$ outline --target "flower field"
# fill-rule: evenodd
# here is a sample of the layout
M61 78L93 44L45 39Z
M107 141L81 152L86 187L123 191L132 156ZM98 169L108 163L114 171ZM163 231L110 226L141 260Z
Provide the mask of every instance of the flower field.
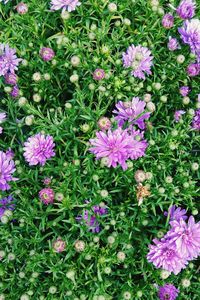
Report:
M188 0L79 0L0 0L0 233L0 300L200 300L200 206L199 202L200 124L200 0Z

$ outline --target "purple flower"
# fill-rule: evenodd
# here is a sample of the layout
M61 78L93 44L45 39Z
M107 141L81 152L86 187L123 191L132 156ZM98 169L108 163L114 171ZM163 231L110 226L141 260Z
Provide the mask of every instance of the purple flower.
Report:
M130 45L132 46L129 46L126 53L123 53L123 66L127 68L131 68L132 69L131 74L135 77L142 79L145 79L145 73L150 74L152 74L151 71L152 62L153 58L151 55L151 51L147 48L146 47L138 46Z
M81 4L82 3L78 1L80 0L51 0L51 10L57 10L62 9L63 11L67 10L69 12L74 11L76 8L76 6L80 6Z
M6 156L10 159L12 159L14 156L14 152L10 147L6 152Z
M190 88L187 86L183 86L182 87L181 86L179 90L180 94L184 97L187 96L190 91Z
M187 261L182 255L178 253L175 243L170 243L166 240L164 238L162 242L156 239L153 240L153 241L155 245L149 245L150 250L147 256L147 260L155 265L156 268L161 268L171 273L172 272L176 275L183 269L186 267Z
M191 260L198 257L200 254L200 222L196 223L193 216L190 216L187 223L181 218L179 221L175 220L170 222L171 228L171 230L167 233L166 237L167 237L169 243L173 245L175 244L176 245L177 253L182 257L183 257L188 260Z
M193 63L189 64L187 68L187 72L190 77L198 76L200 73L200 63Z
M15 164L13 160L2 151L0 151L0 190L4 191L10 189L10 185L7 183L11 181L16 181L17 179L18 178L14 178L12 175L15 171Z
M183 114L185 114L185 111L183 110L177 110L176 112L175 110L174 117L175 121L178 122L179 122L180 119Z
M41 57L44 61L48 61L52 60L55 55L54 51L53 50L53 49L47 47L43 47L40 51L39 53Z
M126 160L130 158L132 159L136 159L142 156L144 156L147 145L146 141L139 141L135 140L133 136L127 131L129 130L124 130L120 127L111 132L110 128L107 133L101 131L96 133L96 138L89 141L93 147L90 148L89 151L96 155L96 159L99 159L103 157L107 157L109 161L108 162L108 167L117 167L118 164L122 166L123 170L126 170L127 168Z
M192 128L195 130L199 131L200 129L200 109L197 109L195 112L195 114L192 121Z
M102 80L105 76L105 71L102 69L96 69L93 74L93 79L98 80Z
M12 196L10 194L9 196L4 198L0 199L0 218L5 214L3 213L7 210L10 210L11 211L15 209L15 202Z
M193 19L189 20L186 20L183 25L184 26L178 29L178 30L184 43L189 45L192 53L196 54L199 61L200 57L200 20L198 19Z
M5 82L6 84L15 85L17 82L17 75L14 73L8 73L4 76Z
M130 123L138 125L138 126L140 129L144 129L145 127L145 125L144 120L149 118L150 116L150 112L144 113L144 111L146 104L143 100L142 102L138 97L134 97L133 96L132 101L125 102L119 101L116 105L116 109L112 112L117 115L115 118L118 122L119 127L120 126L123 126L124 122L127 121Z
M6 113L4 112L0 112L0 124L2 124L6 119Z
M167 46L170 51L174 51L180 48L179 44L176 38L169 37L169 40Z
M175 205L174 205L170 207L169 206L168 212L164 212L164 215L167 216L169 215L170 219L170 221L176 220L177 221L178 221L182 218L184 220L185 220L189 217L186 216L186 211L185 209L181 209L179 206L177 209Z
M182 0L178 7L177 8L176 12L180 18L185 19L190 19L194 17L195 13L196 4L195 3L193 0Z
M12 89L12 90L10 94L13 98L15 98L19 96L19 89L17 85L15 85Z
M54 202L55 194L53 190L54 189L52 189L48 187L47 188L43 188L43 189L39 191L39 197L42 202L47 205L48 204L52 204Z
M55 145L53 142L53 137L49 135L46 136L40 133L37 134L28 138L27 142L24 143L24 149L23 147L24 152L24 156L26 160L29 164L30 166L39 164L43 166L46 162L46 160L51 158L51 157L55 156L55 151L54 153L53 149Z
M101 207L97 205L91 208L91 210L84 210L82 215L81 215L77 217L76 216L76 220L81 222L81 223L86 225L91 232L96 233L100 232L100 225L97 218L98 216L102 216L107 214L107 208L105 207ZM86 203L90 203L90 201L86 201Z
M164 286L160 287L159 288L158 295L160 300L175 300L177 298L179 291L174 285L170 284L165 284Z
M162 24L164 28L168 29L172 27L173 27L174 23L174 17L170 14L165 14L162 19Z
M18 69L18 66L22 59L18 59L16 55L16 50L9 47L9 45L0 44L0 76L2 75L6 75L8 72L13 73Z

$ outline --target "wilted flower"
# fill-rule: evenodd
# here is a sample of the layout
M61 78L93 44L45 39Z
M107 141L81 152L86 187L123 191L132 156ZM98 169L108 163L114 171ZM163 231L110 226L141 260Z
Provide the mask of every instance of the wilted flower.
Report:
M105 117L101 117L98 121L97 123L100 129L104 131L105 130L109 130L107 129L111 128L111 122L109 118Z
M159 288L158 295L160 300L175 300L177 298L179 291L174 285L170 284L165 284L164 286L160 287Z
M174 17L170 14L165 14L162 19L162 24L164 28L168 29L172 27L173 27L174 23Z
M7 183L11 181L16 181L17 179L18 178L14 178L12 175L15 171L15 164L13 160L7 155L2 151L0 151L0 190L4 191L10 189L10 185Z
M144 171L142 170L137 170L134 175L134 177L137 183L138 181L138 183L141 182L142 182L146 180L146 175Z
M105 71L102 69L96 69L93 74L93 79L98 80L102 80L105 76Z
M167 216L169 215L170 221L177 220L175 221L180 221L181 217L184 221L185 220L189 217L186 216L186 210L184 209L179 208L181 207L177 207L174 205L169 207L168 212L164 212L164 215Z
M58 239L57 237L57 240L53 242L53 248L55 252L60 253L64 251L66 246L66 242L59 237Z
M115 118L118 122L119 127L120 126L124 126L123 125L126 121L132 124L137 125L140 129L144 129L145 125L144 121L145 119L149 119L150 115L150 111L145 113L145 108L146 104L143 100L142 102L138 97L134 97L133 96L132 101L125 102L119 101L116 105L116 109L112 112L117 115Z
M190 88L187 86L183 86L182 87L181 86L179 90L180 94L184 97L187 96L190 91Z
M51 10L58 10L62 9L63 11L67 10L69 12L74 11L76 8L76 6L80 6L81 4L82 3L78 1L80 0L51 0Z
M54 51L53 50L53 49L47 47L43 47L40 51L39 53L41 57L44 61L48 61L52 60L55 55Z
M84 251L85 247L85 242L81 240L77 240L74 245L75 249L77 252L81 252Z
M147 186L143 186L140 182L137 186L137 190L136 194L138 202L138 206L140 206L143 202L144 198L148 197L151 194L148 187Z
M195 13L196 4L195 3L193 0L182 0L178 7L177 6L176 12L180 18L185 19L190 19L194 17Z
M180 119L183 114L185 114L185 111L183 110L177 110L176 112L175 110L174 117L175 121L178 122L179 122Z
M172 51L174 51L180 48L179 44L176 38L169 37L169 40L167 45L169 50Z
M200 129L200 109L197 109L195 112L195 114L192 121L192 128L195 130L199 131Z
M16 9L18 13L22 15L27 13L28 11L28 7L26 3L21 2L17 4Z
M132 46L129 46L126 53L123 53L123 66L126 68L130 68L132 69L131 73L133 76L141 79L145 79L145 73L149 74L153 74L151 72L151 66L154 64L152 63L153 57L151 56L151 52L148 48L140 46L130 45Z
M24 143L24 149L23 147L24 152L24 156L26 160L29 164L30 166L39 164L43 166L46 162L46 160L56 155L53 149L55 145L53 142L53 137L49 135L46 136L40 133L37 134L28 138L27 142Z
M39 194L40 200L45 204L50 204L54 202L54 199L55 195L53 189L49 188L45 188L43 189L39 192Z

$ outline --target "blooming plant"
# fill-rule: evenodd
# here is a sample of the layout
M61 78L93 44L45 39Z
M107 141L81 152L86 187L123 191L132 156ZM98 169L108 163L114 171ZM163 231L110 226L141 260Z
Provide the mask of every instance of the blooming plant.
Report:
M0 231L1 235L0 252L0 300L199 300L200 217L199 212L200 95L200 2L196 0L83 0L0 0Z

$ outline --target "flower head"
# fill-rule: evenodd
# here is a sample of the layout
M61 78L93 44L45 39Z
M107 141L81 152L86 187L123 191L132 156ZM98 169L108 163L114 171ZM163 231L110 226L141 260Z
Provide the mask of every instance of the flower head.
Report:
M109 130L107 129L111 128L111 122L109 118L105 117L101 117L98 121L97 123L100 129L104 131L105 130Z
M24 156L26 160L29 164L30 166L39 164L43 166L46 162L46 160L54 156L55 156L55 151L54 153L53 149L55 145L53 142L53 137L49 135L46 136L40 133L39 133L35 135L28 138L28 139L24 144L24 149L23 147L24 152Z
M93 79L98 80L102 80L105 76L105 71L102 69L96 69L93 74Z
M47 47L43 47L43 49L42 47L39 53L41 57L44 61L48 61L52 60L55 55L54 51L53 50L53 49Z
M14 85L10 94L13 98L15 98L19 96L19 89L17 85Z
M69 12L74 11L76 8L76 6L80 6L81 4L82 3L78 1L80 0L51 0L51 10L58 10L62 9L63 11L67 10Z
M179 90L180 94L184 97L187 96L190 91L190 88L187 86L183 86L182 87L181 86Z
M177 6L176 12L180 18L185 19L190 19L194 17L195 13L196 4L195 3L193 0L182 0L178 7Z
M190 216L187 223L181 218L179 221L175 220L170 222L171 228L169 232L168 232L166 236L170 244L176 245L177 253L183 257L188 260L191 260L198 257L199 254L200 256L200 222L196 223L193 216Z
M174 243L170 243L166 240L160 241L156 239L153 240L153 241L155 245L150 245L149 248L150 250L147 256L148 261L153 263L157 268L161 268L170 272L171 273L172 272L176 275L183 269L186 267L187 262L186 258L183 257L182 254L179 254Z
M23 14L22 15L27 13L28 11L28 7L26 3L21 2L17 4L16 9L19 14Z
M190 77L198 76L200 73L200 63L193 63L189 64L187 68L187 72Z
M10 189L10 185L7 183L11 181L16 181L17 179L18 178L14 178L12 175L15 171L15 164L13 160L7 155L2 151L0 151L0 190L4 191Z
M168 212L164 212L164 215L167 216L169 215L170 219L170 221L177 220L175 221L179 221L182 217L183 220L185 220L189 217L186 216L186 210L184 209L179 208L181 207L177 207L174 205L172 206L170 206L168 210Z
M174 17L170 14L165 14L162 19L162 24L164 28L168 29L172 27L173 27L174 23Z
M192 128L195 130L199 131L200 129L200 109L197 109L195 112L195 114L192 121Z
M4 76L5 82L6 84L15 85L16 85L17 81L17 75L14 73L8 73Z
M18 68L18 66L22 59L17 58L16 54L16 50L9 47L9 45L0 44L0 76L3 75L5 75L10 72L10 73L14 73Z
M176 38L169 37L169 40L167 46L170 51L174 51L180 48L179 44Z
M54 199L55 195L53 189L52 189L48 187L49 188L43 188L39 193L39 197L41 201L45 204L50 204L54 202Z
M175 300L177 298L179 291L174 285L170 284L165 284L164 286L160 287L159 288L158 295L160 300Z
M128 121L129 123L137 125L140 129L144 129L145 125L144 120L149 118L150 116L150 112L144 112L146 104L143 100L142 102L138 97L133 97L131 102L125 102L119 101L116 105L116 109L112 112L117 115L115 118L118 122L118 125L121 126L123 125L125 121Z
M4 112L0 112L0 124L2 124L6 119L6 113Z
M189 45L192 52L193 53L197 55L198 61L200 58L200 20L198 19L193 19L189 20L186 20L181 28L178 29L179 32L184 43Z
M7 210L10 210L11 211L15 209L15 205L16 205L14 200L12 196L10 194L10 196L0 199L0 218L5 214L3 213Z
M175 121L178 122L179 122L180 119L183 114L185 114L185 111L183 110L177 110L176 112L175 110L174 117Z
M148 74L152 74L151 69L153 57L151 56L151 52L148 48L140 46L141 45L137 46L133 45L129 46L126 53L123 53L123 65L126 69L130 67L132 69L131 74L135 77L142 79L145 79L145 73Z
M60 253L64 251L66 246L66 242L59 237L58 239L53 242L53 248L55 252Z

